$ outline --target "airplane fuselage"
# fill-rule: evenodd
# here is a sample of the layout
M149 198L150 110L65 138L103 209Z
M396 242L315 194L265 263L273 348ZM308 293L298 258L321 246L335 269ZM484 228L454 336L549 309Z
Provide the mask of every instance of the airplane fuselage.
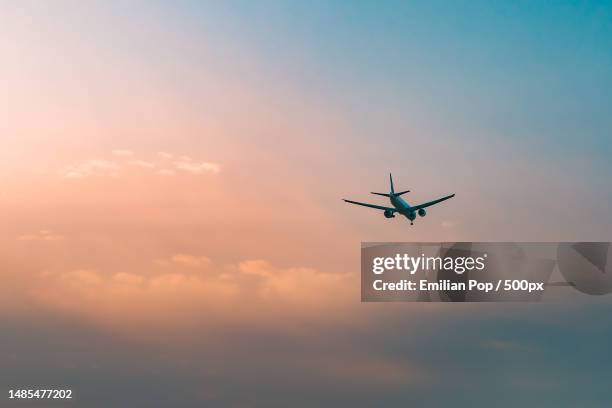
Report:
M403 215L411 221L413 221L416 217L416 213L411 207L404 199L399 196L391 195L390 197L390 201L393 207L396 208L399 213Z

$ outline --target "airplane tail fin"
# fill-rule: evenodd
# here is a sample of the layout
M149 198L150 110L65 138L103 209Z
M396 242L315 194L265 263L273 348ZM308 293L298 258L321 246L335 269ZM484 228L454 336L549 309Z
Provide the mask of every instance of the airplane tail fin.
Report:
M407 190L396 193L394 189L394 185L392 177L392 175L390 172L390 193L388 194L371 192L373 193L371 194L375 194L388 197L394 196L397 197L409 192L411 191L409 190Z

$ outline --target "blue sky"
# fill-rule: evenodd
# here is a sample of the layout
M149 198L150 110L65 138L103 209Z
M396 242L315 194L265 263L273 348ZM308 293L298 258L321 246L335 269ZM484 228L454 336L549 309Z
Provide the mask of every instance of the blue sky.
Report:
M316 177L328 177L330 186L350 182L351 174L371 187L388 169L417 190L433 185L455 189L476 201L497 197L484 208L462 208L466 215L462 223L474 225L479 214L491 209L502 212L509 200L520 199L515 213L533 212L549 235L531 231L525 235L495 236L497 230L511 230L510 225L491 226L490 230L466 231L462 237L470 240L478 236L503 238L572 239L572 235L606 237L610 224L591 223L587 217L574 215L581 209L599 219L608 212L612 189L609 184L612 122L609 110L612 87L612 5L605 2L289 2L225 2L222 6L208 7L199 3L181 4L171 9L172 21L210 40L206 46L223 72L229 72L241 83L263 85L261 105L281 106L278 113L283 114L284 104L292 104L330 123L327 129L309 135L314 150L332 150L336 156L328 162L317 157L321 171ZM289 131L281 140L272 134L269 146L285 156L295 140ZM296 128L308 126L308 121L288 113ZM304 152L296 163L305 166L313 160ZM546 220L550 200L559 208ZM339 165L346 173L341 179L332 177ZM517 220L521 228L530 229L529 219ZM346 186L349 193L354 194L355 186Z
M610 101L612 57L610 46L612 40L611 7L607 2L392 2L227 2L213 10L198 3L184 9L177 7L175 18L185 20L217 40L212 46L222 55L232 55L233 69L244 75L262 75L297 93L301 97L319 98L336 102L359 120L359 113L389 109L407 113L414 109L436 117L440 122L488 131L491 137L504 137L545 144L550 148L592 157L610 152L608 138L611 122L606 108Z

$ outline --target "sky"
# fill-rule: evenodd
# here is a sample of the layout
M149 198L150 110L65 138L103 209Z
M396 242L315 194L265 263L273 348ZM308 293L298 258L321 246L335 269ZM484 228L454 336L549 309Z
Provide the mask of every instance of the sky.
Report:
M350 406L395 405L408 401L423 406L518 406L606 406L609 401L609 301L603 298L566 305L498 305L360 304L359 249L362 241L612 241L611 172L612 5L607 2L401 2L389 1L63 2L26 2L0 2L0 178L0 275L0 383L5 389L40 385L73 387L77 406ZM414 224L342 202L342 198L385 204L369 191L387 192L389 172L412 204L455 192L456 197L431 209Z

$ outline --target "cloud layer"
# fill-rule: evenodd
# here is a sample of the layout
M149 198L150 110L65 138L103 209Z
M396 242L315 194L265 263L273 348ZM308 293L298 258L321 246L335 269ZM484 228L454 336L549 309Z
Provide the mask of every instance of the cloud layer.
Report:
M170 176L180 173L196 175L211 174L218 174L221 170L221 166L217 163L194 160L191 157L184 155L179 156L164 152L159 152L155 156L144 159L139 159L137 154L130 150L125 150L121 149L110 152L115 156L113 160L103 159L92 159L77 163L61 167L57 170L57 174L61 177L67 179L82 179L94 176L103 176L118 177L125 172L131 167L138 168L142 170L149 170L156 174L164 176Z
M336 273L325 273L309 268L278 268L263 260L250 260L230 265L214 265L208 257L179 254L163 260L152 262L151 269L143 273L125 272L102 273L94 270L81 269L58 272L45 271L33 280L29 294L35 302L44 307L82 317L107 327L132 332L147 328L151 330L188 325L204 325L217 332L243 323L279 326L307 321L320 323L348 318L347 308L355 294L356 276Z

